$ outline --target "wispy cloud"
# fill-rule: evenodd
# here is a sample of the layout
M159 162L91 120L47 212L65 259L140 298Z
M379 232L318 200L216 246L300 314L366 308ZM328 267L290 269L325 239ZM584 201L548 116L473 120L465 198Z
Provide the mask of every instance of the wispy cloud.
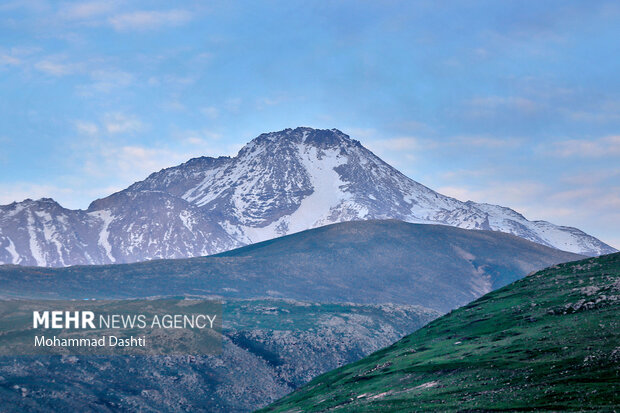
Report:
M119 31L144 31L157 29L163 27L178 26L188 22L193 18L193 14L186 10L176 9L163 11L136 11L117 15L110 18L109 21L113 28Z
M178 133L177 136L183 141L192 145L201 145L205 146L214 140L218 140L222 137L220 134L207 129L202 129L200 130L188 130Z
M172 99L174 100L169 100L162 103L161 106L164 110L171 111L184 111L187 109L185 105L179 101Z
M370 146L383 150L398 151L407 151L420 150L435 146L432 142L428 140L415 137L398 137L394 138L376 141L370 144Z
M99 132L99 128L96 123L91 122L78 120L74 122L75 127L78 132L79 133L83 135L93 136L97 134Z
M541 183L532 181L513 181L511 182L492 182L488 184L483 188L473 188L466 186L442 186L436 190L441 193L451 196L464 201L471 200L477 202L483 202L510 206L514 208L524 209L525 202L537 199L542 195L548 192L549 188L545 185Z
M14 66L18 65L22 63L21 59L18 58L13 56L2 54L0 54L0 66Z
M87 20L102 16L112 12L116 7L116 2L111 0L109 1L94 1L82 3L73 3L65 4L60 8L59 15L62 18L70 20Z
M129 133L137 132L143 130L145 126L141 120L134 116L120 113L111 113L105 115L104 120L104 125L107 132L112 134Z
M199 136L194 134L195 141L190 142L186 139L179 145L172 147L157 145L148 146L135 144L125 145L112 145L101 139L93 139L88 142L80 149L82 169L84 174L92 181L111 182L120 187L126 187L139 180L143 179L153 172L185 162L190 159L197 156L222 154L221 149L215 147L209 152L209 143L203 134Z
M465 112L468 116L475 117L486 117L493 116L499 111L512 110L527 114L532 114L541 109L541 104L528 98L515 96L489 96L485 97L475 97L464 102Z
M513 148L519 146L524 142L520 139L514 138L503 138L480 135L472 135L468 136L461 136L450 138L445 141L445 145L454 146L471 146L488 149L501 148Z
M91 151L82 153L84 157L83 168L85 174L97 180L103 179L107 182L116 182L123 186L127 186L136 181L143 179L151 173L166 167L173 166L187 160L187 154L164 148L153 148L135 145L114 146L99 142L91 147Z
M503 138L480 135L469 135L465 136L451 136L434 138L422 138L409 136L378 140L368 144L378 149L394 151L422 151L432 149L448 149L466 147L472 147L483 148L488 150L513 148L522 144L522 140L515 138Z
M103 94L107 94L119 89L125 88L131 86L134 82L134 76L130 73L116 69L97 69L90 72L91 83L83 84L76 87L77 94L81 96L88 97Z
M257 99L256 106L258 110L263 109L266 107L279 105L289 100L289 99L286 95L282 94L279 95L264 97Z
M558 157L564 157L595 158L616 156L620 156L620 135L614 135L593 139L571 139L557 142L545 146L549 147L544 151L549 154Z
M603 184L606 182L616 182L620 181L620 165L610 168L603 168L599 170L590 170L585 173L574 173L576 172L569 173L561 179L563 183L571 187L582 186L591 186L594 184L598 185Z
M286 104L290 104L294 101L295 102L304 102L306 98L302 95L296 95L290 94L286 91L273 91L266 95L256 98L255 103L256 109L261 110L265 110L269 108L278 109L276 108L280 106Z
M75 73L77 69L77 65L71 63L67 63L55 60L50 60L46 59L35 63L34 67L38 70L42 72L50 75L59 77L69 75Z
M55 186L57 185L47 185L28 182L14 182L10 183L0 183L0 205L9 204L13 202L20 202L26 199L37 199L49 197L56 199L73 196L75 192L74 188Z
M6 1L0 4L0 11L10 11L22 9L30 11L39 13L47 11L50 9L50 5L48 1L44 0L14 0L12 1Z
M616 121L620 120L620 101L616 100L605 100L594 105L594 107L589 110L582 109L574 110L563 110L571 120L582 122L591 122L600 123Z
M347 127L346 127L341 130L346 133L354 139L363 140L370 140L378 138L378 133L376 129L372 128ZM333 120L330 116L326 116L325 120L332 122Z
M206 116L211 119L216 119L219 115L219 109L213 106L207 106L209 107L204 107L199 111Z
M243 102L243 99L238 97L234 97L236 98L230 98L225 101L224 106L228 111L235 112L239 111L240 108Z

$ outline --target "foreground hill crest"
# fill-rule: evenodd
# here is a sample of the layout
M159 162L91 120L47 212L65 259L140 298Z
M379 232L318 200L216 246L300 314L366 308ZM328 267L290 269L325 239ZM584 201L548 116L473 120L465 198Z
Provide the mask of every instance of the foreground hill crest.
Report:
M352 220L395 219L415 223L435 223L469 229L495 230L510 233L540 244L581 254L596 255L616 251L609 246L575 228L557 226L543 221L530 221L511 209L493 205L464 202L440 194L407 177L386 163L358 142L336 129L324 130L302 127L262 134L243 147L235 157L201 157L155 173L124 190L93 202L86 211L65 209L51 199L29 200L0 207L0 263L47 266L58 266L134 262L157 258L183 258L210 254L327 224Z

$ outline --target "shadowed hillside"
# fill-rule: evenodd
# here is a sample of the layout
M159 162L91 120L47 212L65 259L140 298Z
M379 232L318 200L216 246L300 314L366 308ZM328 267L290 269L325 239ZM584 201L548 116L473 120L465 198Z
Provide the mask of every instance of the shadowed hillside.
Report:
M419 305L444 312L469 302L488 292L518 279L530 272L554 264L580 258L580 256L539 245L505 233L462 229L447 226L414 224L391 221L361 221L335 224L256 244L214 256L175 260L163 260L132 264L59 268L0 266L0 295L40 298L120 298L168 295L214 295L233 298L250 298L265 297L294 299L317 302L352 302L369 304L390 303Z

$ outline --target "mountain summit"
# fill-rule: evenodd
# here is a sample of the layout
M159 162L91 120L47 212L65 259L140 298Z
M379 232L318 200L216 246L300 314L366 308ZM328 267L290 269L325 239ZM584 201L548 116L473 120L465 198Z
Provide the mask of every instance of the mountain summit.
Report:
M493 205L464 202L442 195L403 175L356 141L337 129L323 130L301 127L262 134L244 146L235 157L201 157L152 174L144 180L108 197L94 201L86 211L64 209L52 200L25 201L0 207L0 262L25 265L57 266L130 262L159 258L178 258L209 254L336 222L376 219L395 219L415 223L434 223L469 229L494 230L513 234L540 244L585 255L597 255L614 252L613 248L575 228L557 226L544 221L530 221L511 209Z

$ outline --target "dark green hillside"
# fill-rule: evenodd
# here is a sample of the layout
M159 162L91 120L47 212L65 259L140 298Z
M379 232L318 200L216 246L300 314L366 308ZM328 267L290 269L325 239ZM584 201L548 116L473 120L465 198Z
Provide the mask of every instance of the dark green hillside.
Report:
M573 410L620 411L620 253L609 255L551 267L486 295L474 302L432 322L427 326L394 344L359 361L323 375L271 406L266 411L446 411L502 411L537 410L568 411Z
M132 264L51 268L0 266L0 296L38 298L129 298L168 295L212 295L242 299L262 297L283 298L317 302L351 302L369 304L385 303L414 304L445 312L518 279L530 272L558 263L582 258L577 255L542 246L511 235L498 232L459 229L447 226L413 224L392 220L347 222L314 229L256 244L214 256L174 260L163 260Z

